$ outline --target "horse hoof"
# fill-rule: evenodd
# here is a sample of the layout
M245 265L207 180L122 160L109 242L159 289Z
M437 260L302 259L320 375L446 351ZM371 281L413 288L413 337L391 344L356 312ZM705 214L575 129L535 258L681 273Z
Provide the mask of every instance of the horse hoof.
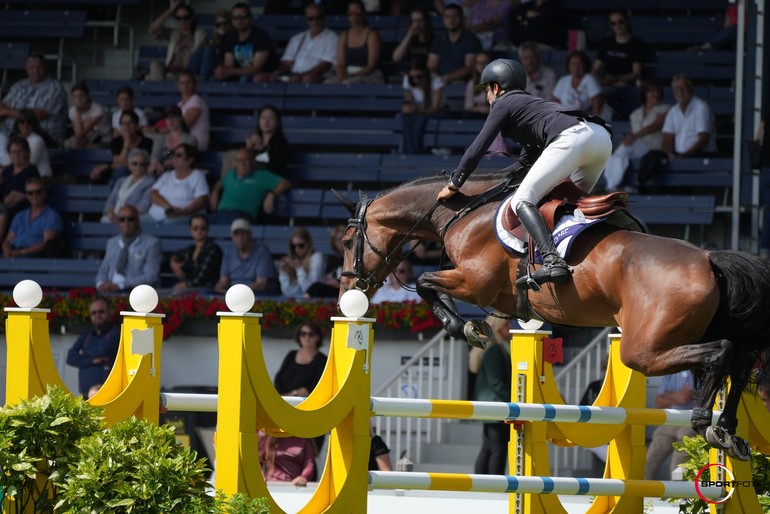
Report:
M728 450L732 448L732 437L724 428L717 426L710 426L706 429L705 438L708 444L712 447L720 449Z
M487 345L492 336L492 328L485 322L473 320L466 322L463 331L465 337L468 344L485 350Z
M732 442L731 447L727 449L727 452L730 457L743 461L749 461L751 454L751 450L747 442L742 438L735 436L731 436Z

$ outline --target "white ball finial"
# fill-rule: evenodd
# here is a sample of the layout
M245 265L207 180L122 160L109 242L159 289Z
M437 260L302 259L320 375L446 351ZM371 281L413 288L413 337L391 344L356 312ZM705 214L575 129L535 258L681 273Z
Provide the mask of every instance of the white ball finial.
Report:
M365 315L369 307L369 301L364 292L357 289L353 289L345 292L340 298L339 303L339 307L344 316L352 318L359 318Z
M235 313L245 313L250 311L254 305L255 301L255 296L253 290L248 286L244 284L236 284L229 288L225 297L225 301L228 308Z
M132 290L129 296L129 303L134 311L141 314L147 314L153 311L157 307L159 300L158 295L154 288L148 285L139 285Z
M532 319L525 321L518 319L517 321L520 327L524 330L534 331L538 330L545 324L541 321L536 319Z
M43 294L40 286L37 282L27 279L21 281L14 287L13 294L13 298L18 307L28 309L32 309L38 307L42 299Z

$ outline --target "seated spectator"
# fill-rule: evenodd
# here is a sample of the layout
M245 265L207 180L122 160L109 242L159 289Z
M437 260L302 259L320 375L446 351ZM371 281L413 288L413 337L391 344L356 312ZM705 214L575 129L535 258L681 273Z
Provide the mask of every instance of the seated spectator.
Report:
M233 244L224 248L222 264L219 279L214 290L224 294L233 284L247 284L256 294L272 295L278 292L275 268L273 262L272 257L266 247L254 241L251 230L251 225L248 220L240 218L231 223L231 236Z
M284 437L273 437L260 431L258 438L259 458L263 475L266 482L291 482L294 486L305 487L316 475L315 458L316 450L312 439L304 439L292 436Z
M594 77L588 71L590 67L590 61L586 53L582 51L574 51L569 54L566 60L565 66L567 73L557 81L553 94L553 100L563 105L566 110L581 110L591 115L609 118L606 114L602 89Z
M670 158L684 156L689 157L715 153L717 149L716 144L716 130L715 119L709 106L706 102L694 95L694 85L688 76L684 74L676 74L672 81L672 90L677 104L668 110L662 129L663 134L662 147L663 152Z
M340 291L340 282L344 261L344 248L342 241L346 229L345 225L338 225L330 232L330 243L333 253L326 256L325 267L325 275L322 281L319 281L311 285L306 292L306 296L313 298L338 298Z
M543 47L556 48L563 48L565 44L565 35L562 24L563 13L559 0L534 0L532 1L518 3L511 13L509 32L510 32L513 45L518 46L526 41L535 41Z
M183 118L181 109L177 105L173 104L167 107L164 111L164 119L165 125L162 132L157 134L152 135L153 143L153 150L151 155L150 172L155 175L160 175L166 171L173 168L173 156L175 148L182 144L187 144L191 146L197 147L197 142L195 138L189 131L188 127Z
M365 17L365 11L363 2L359 0L349 0L347 8L347 15L350 26L348 30L340 34L338 38L336 53L336 74L325 82L332 83L384 83L384 77L379 67L378 69L382 45L379 32L369 26Z
M738 3L730 2L725 12L725 19L723 28L708 41L689 49L691 50L699 50L703 51L714 50L722 50L729 51L734 50L737 38L739 7Z
M298 396L305 397L310 395L320 380L328 359L326 354L319 350L323 344L324 334L320 327L314 322L306 320L300 323L295 334L295 341L300 349L288 351L280 367L274 378L274 387L281 396Z
M191 54L188 60L188 70L192 72L198 80L209 80L213 75L215 68L224 64L224 48L223 44L226 36L233 31L231 15L230 11L226 10L219 10L215 15L213 38L195 49Z
M118 213L124 205L130 205L134 207L140 216L146 214L151 204L150 193L155 180L153 176L148 174L150 159L146 151L140 148L135 148L128 153L128 163L131 174L118 180L109 192L101 222L118 224Z
M244 2L238 2L231 9L233 26L234 30L225 37L224 44L225 57L223 65L215 68L214 77L218 80L236 80L242 82L251 82L254 75L260 72L273 72L278 66L278 57L270 37L265 31L253 25L253 18L249 5Z
M464 109L463 116L473 118L486 118L490 110L490 106L487 96L486 90L477 90L481 75L485 67L491 62L491 58L489 54L483 51L476 54L475 59L474 72L471 78L467 81L464 100ZM490 146L487 152L508 152L502 134L498 134Z
M402 127L402 145L401 152L405 154L417 154L424 153L423 141L425 129L430 118L448 117L448 110L444 105L443 89L444 84L438 74L430 74L424 62L417 58L412 64L407 74L403 78L404 100L400 116Z
M193 240L193 244L182 250L173 254L170 259L170 267L178 281L172 288L177 292L198 289L213 289L219 277L222 258L222 249L208 237L209 222L207 217L202 214L195 214L190 219L189 229Z
M118 291L126 291L143 284L154 286L158 286L162 255L161 242L157 237L143 233L141 229L138 211L132 205L124 205L118 212L118 218L120 234L112 237L107 242L105 255L98 270L95 283L99 292Z
M368 470L377 471L392 471L392 464L390 456L390 449L382 438L374 432L372 427L371 434L371 442L369 459L368 464Z
M150 192L151 205L146 220L162 223L186 223L192 214L204 213L209 200L209 189L204 173L194 167L197 156L197 151L193 145L181 144L175 148L173 156L174 169L166 172L155 182Z
M40 123L41 134L49 147L60 146L64 140L67 115L67 95L61 83L47 74L45 57L41 53L32 52L27 59L25 67L27 78L18 81L12 86L0 104L0 121L5 122L5 133L9 134L20 109L31 109Z
M277 196L282 194L291 188L289 181L265 169L254 170L251 152L245 148L237 149L234 164L234 168L225 173L211 191L210 206L212 212L211 221L215 224L227 224L238 218L245 218L254 222L273 212Z
M304 228L295 228L289 240L287 255L282 257L279 264L279 281L282 294L287 297L296 298L304 297L307 290L314 283L323 279L324 269L324 255L313 248L312 239L308 230Z
M542 64L540 58L540 49L538 43L531 41L525 41L519 47L519 59L527 74L527 80L526 91L534 96L547 100L553 100L553 91L557 80L556 73L548 66Z
M25 192L26 182L30 177L39 177L38 169L30 161L30 148L26 139L17 136L11 138L7 146L7 150L10 157L11 163L3 169L0 178L0 193L2 200L0 204L0 239L5 236L9 224L17 213L30 206Z
M14 125L13 133L25 138L29 144L30 152L29 162L37 167L38 171L42 177L52 177L52 171L48 149L44 140L40 133L39 123L34 113L31 109L20 109Z
M630 124L631 132L625 136L608 161L603 174L606 182L606 191L614 191L622 184L624 176L628 168L630 159L641 157L651 150L661 150L663 136L661 131L669 105L662 103L662 89L659 84L652 81L643 81L641 88L641 105L630 114Z
M95 182L101 182L109 178L111 186L119 179L130 174L128 167L128 154L132 149L139 148L151 154L153 144L152 140L144 136L140 130L139 123L139 118L135 112L126 110L120 115L120 123L121 131L119 136L113 137L111 143L112 163L97 166L90 172L90 179Z
M179 73L177 81L177 87L181 95L181 100L178 105L181 109L184 121L190 132L195 138L197 142L197 149L201 151L207 150L210 138L210 114L208 106L201 96L197 95L197 83L194 74L188 71L184 71Z
M178 73L187 70L191 54L199 48L205 45L207 38L206 32L202 27L198 27L193 8L184 0L174 0L170 7L164 11L150 24L149 33L158 41L168 41L166 58L164 62L156 60L151 63L147 80L155 81L174 80ZM176 20L176 28L172 29L166 27L165 23L173 15Z
M39 177L32 176L25 181L25 193L29 202L29 207L20 211L14 216L2 245L3 255L7 258L30 257L64 257L55 246L63 228L63 223L59 214L46 204L46 189L43 180Z
M515 3L511 0L477 0L466 3L467 28L478 36L484 50L490 50L500 45L508 45L510 37L509 28L510 16Z
M264 169L286 178L291 157L291 150L284 133L280 114L275 106L265 105L258 111L258 124L255 132L246 138L246 147L253 152L256 169Z
M72 86L71 92L73 105L69 108L68 115L73 131L72 136L66 141L65 146L69 148L97 148L111 139L111 131L107 114L100 104L92 101L89 88L84 82L78 82Z
M260 73L254 77L254 82L276 81L310 83L321 83L329 74L336 62L337 34L326 27L324 8L320 4L309 3L305 8L305 19L309 30L294 35L289 41L283 54L279 67L272 74Z
M452 82L467 80L473 74L475 56L481 49L481 44L478 37L464 27L464 18L462 6L456 4L446 5L442 17L445 33L436 38L431 45L428 58L427 67L431 72L439 74L445 85Z
M401 262L387 278L381 288L377 290L371 300L372 305L387 302L422 302L421 297L417 294L412 271L411 261L405 260Z
M613 35L602 41L598 49L598 53L591 72L602 86L624 86L635 85L641 79L643 63L646 57L646 49L644 41L633 35L629 19L625 12L621 10L612 10L609 15L609 21Z
M112 134L113 138L120 136L121 132L121 119L123 111L130 111L135 113L138 120L137 124L140 130L145 131L148 127L148 120L144 111L134 105L134 93L132 88L128 85L124 85L119 88L116 93L116 99L117 109L114 110L111 120Z
M393 51L392 60L397 63L405 63L407 65L417 59L422 59L427 63L428 55L435 35L430 14L425 7L414 7L409 14L410 22L406 34Z

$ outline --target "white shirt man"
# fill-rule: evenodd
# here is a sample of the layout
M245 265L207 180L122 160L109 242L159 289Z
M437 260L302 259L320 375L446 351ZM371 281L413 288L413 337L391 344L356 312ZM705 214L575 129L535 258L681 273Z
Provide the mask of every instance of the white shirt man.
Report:
M294 35L289 41L281 59L281 64L274 75L281 80L291 81L312 82L321 82L326 74L333 69L336 62L336 53L338 38L337 34L325 26L324 12L319 5L309 4L305 9L305 13L308 30Z
M678 103L669 109L662 129L663 137L662 149L669 157L682 156L694 156L705 153L713 153L717 152L716 141L716 132L714 116L708 104L693 94L694 88L690 79L683 75L676 75L672 82L672 90Z

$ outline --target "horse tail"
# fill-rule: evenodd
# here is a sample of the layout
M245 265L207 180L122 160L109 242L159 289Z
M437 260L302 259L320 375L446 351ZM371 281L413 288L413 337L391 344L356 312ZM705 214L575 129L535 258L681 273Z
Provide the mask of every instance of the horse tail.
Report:
M770 389L770 318L770 262L746 253L726 250L709 252L709 258L720 285L721 299L720 311L711 326L723 337L734 342L735 353L730 373L734 378L748 374L753 374L751 382L760 387Z

